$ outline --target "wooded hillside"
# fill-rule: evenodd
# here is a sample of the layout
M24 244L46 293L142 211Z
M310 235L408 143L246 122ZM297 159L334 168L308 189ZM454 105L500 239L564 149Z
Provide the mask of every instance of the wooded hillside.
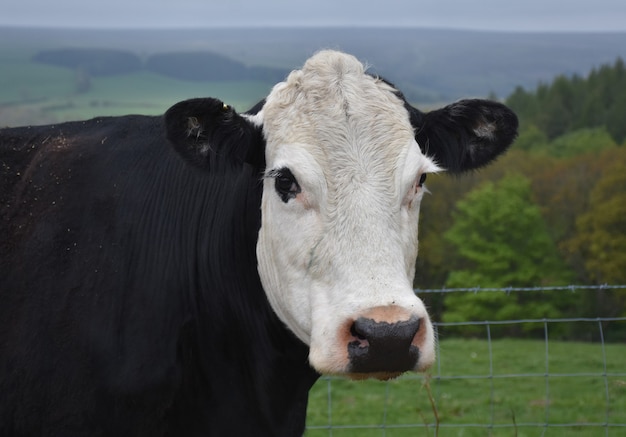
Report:
M518 86L506 102L519 114L524 128L537 128L550 140L572 131L587 128L605 128L615 142L622 144L626 138L626 68L622 59L618 58L613 65L606 65L593 69L587 78L576 75L569 77L563 75L556 77L550 84L540 84L534 91L527 91Z
M626 75L623 61L619 59L613 64L600 67L585 78L560 76L529 91L519 88L505 101L520 115L521 125L520 137L511 150L494 165L479 172L456 178L437 176L428 187L434 195L424 199L416 286L420 288L461 287L526 287L577 284L625 284L626 280ZM567 293L534 296L533 300L493 294L472 295L453 295L434 305L443 319L448 321L556 317L626 316L626 297L622 291L607 291L577 298Z

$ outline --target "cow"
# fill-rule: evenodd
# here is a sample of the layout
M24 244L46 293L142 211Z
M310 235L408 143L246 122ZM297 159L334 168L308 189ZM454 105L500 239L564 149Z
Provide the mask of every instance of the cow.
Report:
M501 103L477 99L462 100L426 113L414 108L390 82L370 73L353 55L327 50L318 52L271 90L266 98L244 114L215 98L197 98L176 103L162 116L129 115L34 127L5 128L0 131L0 436L298 436L304 433L308 391L321 374L386 380L408 371L424 371L435 361L435 336L426 308L412 288L418 247L418 216L426 175L446 170L454 174L484 166L508 148L517 135L517 116Z

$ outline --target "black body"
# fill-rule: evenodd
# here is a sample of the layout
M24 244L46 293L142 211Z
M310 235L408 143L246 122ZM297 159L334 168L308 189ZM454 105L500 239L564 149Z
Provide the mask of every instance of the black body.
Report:
M271 310L257 273L256 244L260 223L261 181L265 166L265 145L262 129L216 99L196 99L175 104L163 117L125 116L48 126L0 130L0 436L151 436L300 436L304 431L308 391L319 375L309 366L307 346L294 337ZM425 115L406 104L420 146L441 165L456 173L481 166L505 150L516 136L517 118L506 106L470 99ZM359 327L365 333L372 327L364 320ZM407 326L409 340L416 326ZM373 346L384 350L383 340Z
M168 135L175 136L179 115L174 108L166 118L133 116L109 118L40 127L1 130L0 320L0 436L221 436L226 435L291 436L303 433L308 390L318 376L307 364L308 349L281 324L268 305L256 271L255 245L260 221L261 177L264 168L262 134L217 100L196 101L203 113L216 116L229 135L203 139L219 142L220 147L196 155L193 165L178 154L167 139L166 120L173 124Z

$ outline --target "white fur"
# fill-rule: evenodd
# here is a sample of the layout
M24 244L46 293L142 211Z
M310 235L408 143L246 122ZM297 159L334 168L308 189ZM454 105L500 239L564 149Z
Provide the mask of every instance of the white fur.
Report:
M240 114L254 125L260 127L262 126L263 118L263 114L262 110L255 114Z
M262 205L262 221L257 248L260 275L270 303L282 321L303 341L310 346L310 363L321 373L346 373L346 346L340 339L342 326L370 308L391 305L399 306L422 319L426 332L416 370L423 370L434 362L434 336L427 312L421 300L415 296L412 287L418 245L417 234L419 207L424 190L416 184L421 174L440 170L435 163L423 155L414 138L413 128L402 102L384 82L365 74L363 65L352 56L332 51L323 51L310 58L302 69L292 72L285 82L276 85L268 97L265 105L254 121L262 124L267 142L266 157L268 171L288 167L301 185L301 194L285 203L275 191L273 178L265 178Z

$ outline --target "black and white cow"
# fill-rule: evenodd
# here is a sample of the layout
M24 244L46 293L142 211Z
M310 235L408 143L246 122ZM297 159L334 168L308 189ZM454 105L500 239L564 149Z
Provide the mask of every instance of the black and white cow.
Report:
M427 369L435 360L433 331L426 309L412 289L417 248L418 215L426 174L443 170L459 172L483 166L506 149L516 136L517 118L502 104L481 100L464 100L425 114L410 106L391 84L367 74L355 57L323 50L273 88L267 99L243 115L214 98L178 102L163 117L129 116L0 131L0 436L295 436L303 434L308 390L321 373L387 379L407 371Z

